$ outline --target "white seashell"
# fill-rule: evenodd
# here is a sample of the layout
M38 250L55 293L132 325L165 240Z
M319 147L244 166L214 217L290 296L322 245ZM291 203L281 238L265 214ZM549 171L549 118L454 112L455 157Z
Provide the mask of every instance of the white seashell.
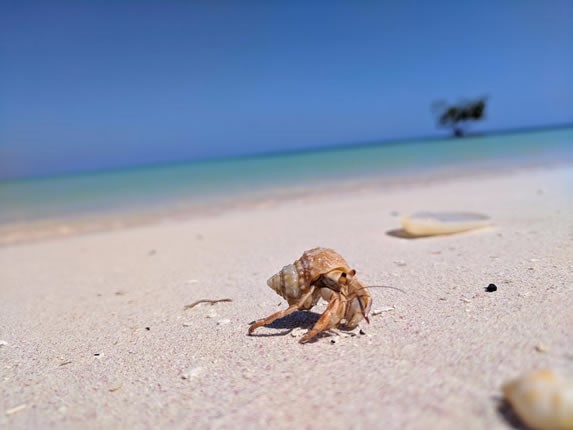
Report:
M486 215L476 213L454 212L419 212L412 215L406 215L401 218L401 223L404 230L409 234L413 236L426 236L450 234L462 232L485 227L492 225L490 218Z
M533 371L522 375L516 379L504 384L502 388L505 397L519 417L524 423L533 429L540 430L573 430L573 383L563 378L550 369L542 369Z

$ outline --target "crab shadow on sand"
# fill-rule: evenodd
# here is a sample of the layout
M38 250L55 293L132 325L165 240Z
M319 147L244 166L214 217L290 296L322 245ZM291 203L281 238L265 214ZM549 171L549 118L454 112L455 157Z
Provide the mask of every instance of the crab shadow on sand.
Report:
M314 312L304 311L296 311L294 313L274 321L270 324L266 325L265 327L277 330L281 330L283 331L272 333L259 333L256 332L250 335L256 337L261 337L284 336L288 334L297 328L309 329L317 322L320 317L320 314Z

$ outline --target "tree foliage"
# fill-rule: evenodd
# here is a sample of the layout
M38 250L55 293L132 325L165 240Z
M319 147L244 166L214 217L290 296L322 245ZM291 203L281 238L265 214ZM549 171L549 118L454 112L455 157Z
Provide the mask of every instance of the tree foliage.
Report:
M466 130L464 129L469 121L477 121L484 118L487 102L486 96L479 99L471 101L465 101L454 105L450 105L443 101L435 102L433 105L433 109L437 116L437 120L438 126L443 127L451 128L456 137L461 137L466 134Z

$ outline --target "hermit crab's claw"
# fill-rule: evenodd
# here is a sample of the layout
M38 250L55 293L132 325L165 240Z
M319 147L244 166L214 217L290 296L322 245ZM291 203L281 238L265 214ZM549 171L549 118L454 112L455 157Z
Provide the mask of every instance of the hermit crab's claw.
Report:
M372 298L369 292L365 286L359 281L356 282L360 284L360 288L357 296L360 306L362 315L368 324L370 323L369 318L369 314L371 309L372 303Z
M363 318L368 324L369 322L368 316L372 303L372 298L368 290L358 279L355 275L357 273L353 270L348 273L348 279L350 296L347 310L345 318L349 328L355 328Z

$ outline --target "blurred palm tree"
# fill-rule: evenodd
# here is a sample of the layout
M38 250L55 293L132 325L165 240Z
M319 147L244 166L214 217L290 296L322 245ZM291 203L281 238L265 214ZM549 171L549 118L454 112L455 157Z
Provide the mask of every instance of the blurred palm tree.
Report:
M432 110L437 116L437 120L438 126L452 129L454 136L459 137L463 137L467 133L466 129L468 121L476 121L484 118L487 101L487 97L483 97L479 99L471 101L463 101L455 105L450 105L444 101L437 101L432 104Z

